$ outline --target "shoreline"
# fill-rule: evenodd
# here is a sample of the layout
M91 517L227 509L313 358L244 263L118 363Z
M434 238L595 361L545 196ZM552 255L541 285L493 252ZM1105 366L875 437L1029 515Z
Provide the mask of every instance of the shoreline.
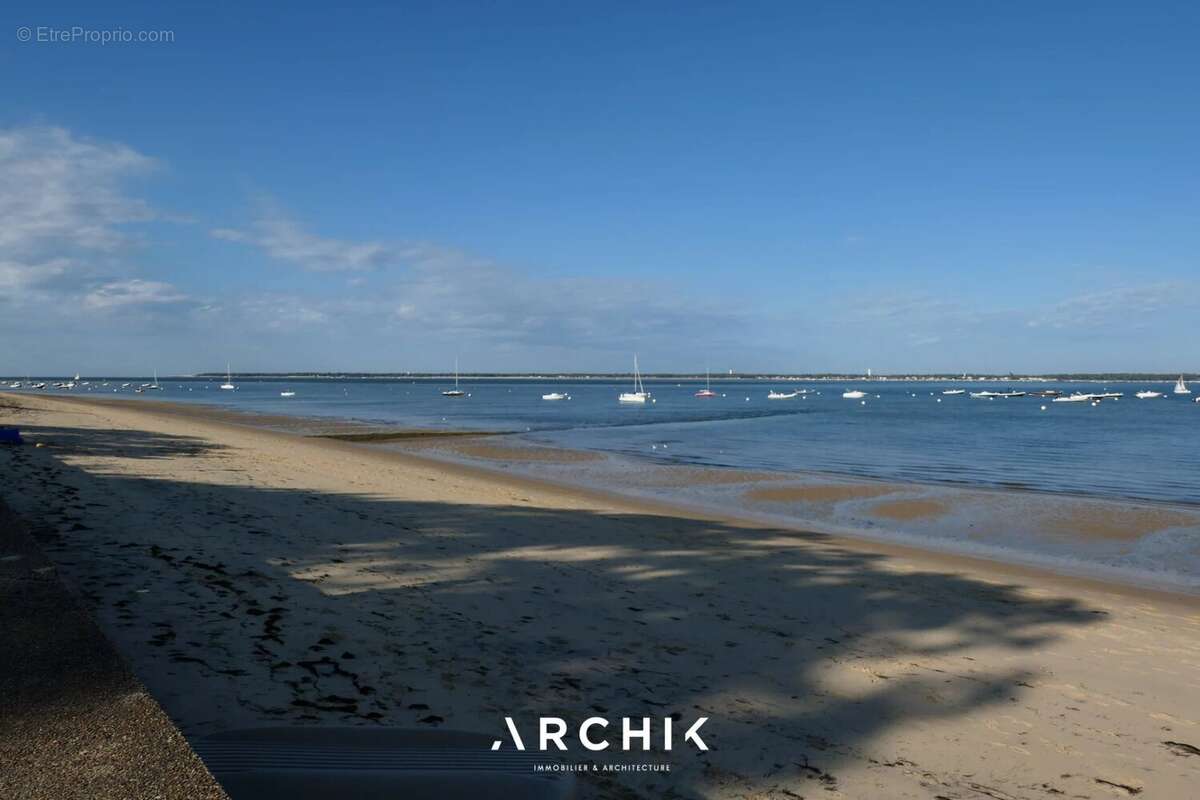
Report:
M322 446L346 447L371 458L393 458L501 482L514 487L530 486L654 513L677 515L741 526L790 529L798 534L830 537L840 545L889 554L927 558L949 568L970 564L971 569L995 569L1016 577L1031 576L1061 580L1100 590L1140 596L1149 593L1200 607L1200 579L1153 582L1154 575L1133 575L1097 564L1078 565L1012 549L946 542L897 530L882 530L796 516L767 509L729 508L665 492L625 489L533 471L519 454L543 450L562 453L562 459L550 459L550 466L615 456L603 451L573 450L531 441L525 432L411 428L400 428L356 420L269 414L225 408L211 404L162 400L36 395L42 399L76 405L120 409L322 442ZM837 473L810 471L802 473L657 462L644 458L642 462L656 472L682 472L681 481L702 473L720 473L720 483L749 486L749 491L772 491L777 484L886 488L875 499L886 505L897 491L971 494L1002 501L1027 494L1036 499L1076 502L1102 507L1138 506L1153 509L1195 511L1191 504L1135 499L1127 500L1059 492L939 483L904 483ZM494 438L523 442L503 448L513 459L463 456L459 445ZM0 399L20 400L31 396L0 392Z

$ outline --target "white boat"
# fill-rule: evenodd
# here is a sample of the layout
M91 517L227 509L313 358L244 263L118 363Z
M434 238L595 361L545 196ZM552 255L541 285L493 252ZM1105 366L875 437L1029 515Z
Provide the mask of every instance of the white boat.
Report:
M1058 403L1079 402L1090 402L1094 399L1090 394L1076 393L1075 394L1053 398L1052 402Z
M710 373L708 368L706 368L706 385L704 389L695 392L694 396L698 398L712 398L717 396L717 393L711 390L710 379Z
M1139 399L1149 399L1160 398L1164 396L1162 392L1147 390L1136 392L1135 396Z
M650 393L645 390L638 365L637 355L635 353L634 358L634 383L632 392L621 393L618 398L620 403L635 404L645 404L653 401Z
M1188 388L1181 375L1174 388L1173 392L1174 394L1183 395L1192 394L1191 390Z
M444 390L440 393L445 397L458 398L463 397L467 394L459 388L459 381L458 360L456 357L455 362L455 388L451 390Z
M155 390L162 391L162 387L158 383L156 370L154 370L153 373L154 378L153 383L144 385L144 388L151 390Z
M220 389L225 390L235 390L236 386L232 383L231 378L231 374L230 365L227 361L227 375L226 382L219 387Z
M842 397L846 399L860 399L866 396L865 392L858 390L850 390L842 393Z
M962 395L966 393L966 389L951 389L942 391L941 395L951 396Z
M279 393L281 397L294 397L296 394L296 392L291 390L283 391Z
M542 399L546 401L558 401L570 399L570 396L564 393L558 392L552 392L547 394L542 395Z
M1002 396L1002 393L988 390L976 392L970 392L970 397L978 399L984 399Z
M798 396L800 392L796 391L788 393L772 390L767 394L767 399L772 400L792 399Z

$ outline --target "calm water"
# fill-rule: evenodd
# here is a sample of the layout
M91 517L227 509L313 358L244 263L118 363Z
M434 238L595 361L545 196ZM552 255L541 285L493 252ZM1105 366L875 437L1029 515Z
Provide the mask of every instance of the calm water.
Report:
M165 391L138 395L93 383L70 393L209 403L252 411L350 419L413 426L528 431L535 439L569 447L590 448L671 462L791 471L819 471L895 480L1007 487L1200 504L1200 404L1172 395L1168 384L1019 384L1018 389L1057 388L1066 391L1121 391L1127 397L1098 404L1065 404L1032 397L986 400L940 394L950 384L874 382L853 386L831 383L716 382L717 399L695 399L696 383L647 382L657 401L644 407L618 405L616 397L629 383L592 381L466 380L461 387L471 396L454 400L440 396L448 381L360 380L237 381L238 391L219 391L218 381L164 380ZM790 391L801 387L820 394L770 402L765 396L772 387ZM1136 400L1132 393L1149 387L1167 393L1166 399ZM865 404L840 397L846 387L868 390ZM541 394L557 390L571 394L569 401L543 402ZM1006 384L971 384L970 390L1014 388ZM297 392L293 399L278 396L285 388Z

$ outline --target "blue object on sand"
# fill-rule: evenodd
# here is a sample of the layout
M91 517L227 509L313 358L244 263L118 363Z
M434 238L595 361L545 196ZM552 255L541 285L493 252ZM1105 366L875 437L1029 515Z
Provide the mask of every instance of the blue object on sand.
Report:
M18 429L14 427L0 427L0 444L21 444L22 440Z

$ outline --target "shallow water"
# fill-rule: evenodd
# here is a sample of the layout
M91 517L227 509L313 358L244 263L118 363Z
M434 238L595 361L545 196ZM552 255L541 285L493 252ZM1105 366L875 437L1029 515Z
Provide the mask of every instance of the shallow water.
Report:
M700 383L647 382L657 402L644 407L619 405L615 397L628 383L604 381L465 380L462 385L469 397L453 399L440 396L447 380L239 380L237 391L220 391L215 381L163 380L164 391L139 395L94 381L71 392L129 398L210 403L248 411L349 419L406 426L464 428L529 432L534 439L565 447L593 449L668 462L785 471L814 471L909 482L956 484L1200 504L1200 404L1172 395L1168 384L965 384L971 391L1056 388L1066 391L1120 391L1127 396L1097 405L1064 403L1029 397L986 400L940 394L952 384L877 381L859 384L723 381L712 384L720 397L702 400L693 396ZM769 389L809 389L811 394L789 400L767 400ZM1137 400L1133 393L1147 387L1168 393L1164 399ZM542 401L541 394L556 390L568 392L572 399L558 402ZM840 397L846 387L869 392L863 402ZM295 390L296 397L280 398L282 390Z

